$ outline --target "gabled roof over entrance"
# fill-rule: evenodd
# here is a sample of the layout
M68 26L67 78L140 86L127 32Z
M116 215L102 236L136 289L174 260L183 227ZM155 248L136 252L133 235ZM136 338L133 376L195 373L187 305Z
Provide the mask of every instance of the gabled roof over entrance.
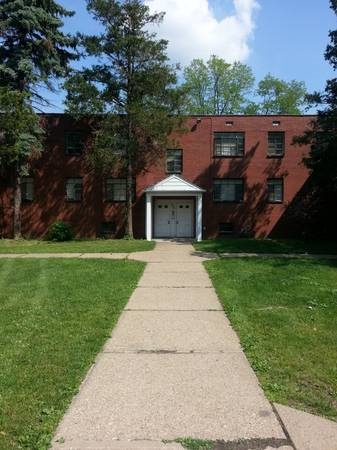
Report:
M197 193L202 193L206 191L196 185L195 185L176 175L171 175L163 180L145 189L145 192L151 193L168 192L172 192L172 193L176 192Z

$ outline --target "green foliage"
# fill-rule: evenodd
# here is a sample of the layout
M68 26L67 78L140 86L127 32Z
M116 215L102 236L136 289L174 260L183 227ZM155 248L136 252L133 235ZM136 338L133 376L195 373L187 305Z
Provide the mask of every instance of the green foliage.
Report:
M212 450L214 447L213 442L208 440L204 440L189 438L180 438L173 441L179 443L185 448L189 450Z
M312 171L313 177L321 188L334 197L337 192L337 153L336 149L337 139L337 79L335 78L327 81L324 93L315 93L309 98L313 101L319 104L323 109L319 109L316 121L312 123L312 128L303 136L298 141L311 144L311 151L309 156L305 161L307 165ZM337 29L329 32L330 43L327 47L325 54L326 60L331 64L334 71L337 69ZM331 0L329 5L337 16L337 1Z
M306 97L307 91L304 82L294 80L287 82L268 74L264 79L259 82L257 92L258 96L260 96L261 100L257 106L257 112L261 114L299 114L303 113L303 107L306 103Z
M0 108L1 112L0 117L0 166L7 166L17 161L25 161L29 157L38 156L42 150L42 143L43 131L40 125L39 118L33 110L30 104L28 94L17 91L12 91L5 87L0 87ZM23 172L25 168L23 164L20 168Z
M127 193L126 234L133 236L131 215L132 203L132 176L160 156L168 144L168 135L178 126L179 118L175 114L179 108L181 93L176 87L176 77L175 68L169 65L166 53L167 41L156 39L156 35L150 32L149 28L160 23L163 17L163 13L149 14L149 8L139 0L116 1L112 0L91 0L87 2L87 9L99 23L103 31L98 35L81 35L80 39L86 55L97 59L95 64L76 72L66 81L65 86L68 92L66 103L68 111L76 116L95 113L99 115L94 132L93 148L89 159L94 166L107 171L118 168L121 175L127 175Z
M202 59L194 59L189 66L185 68L184 73L185 81L183 85L187 95L187 112L190 114L228 114L243 113L247 95L253 87L254 79L250 66L235 61L232 65L227 63L222 59L214 55L205 63Z
M48 238L52 241L56 241L60 242L69 241L73 239L74 238L74 234L70 225L62 221L55 221L50 227L48 231Z
M76 45L76 39L60 31L63 25L62 18L73 15L73 13L68 11L53 0L46 1L42 0L0 0L0 85L14 91L27 92L37 100L42 102L43 98L39 92L41 84L51 87L51 77L61 77L65 75L69 61L75 58L74 50Z
M304 158L304 162L311 172L311 178L310 207L306 209L310 212L308 223L313 225L312 227L315 234L322 233L322 229L329 236L336 236L337 222L337 212L330 206L335 204L337 192L337 104L337 79L333 78L327 81L324 93L315 92L307 97L311 104L316 104L319 108L316 119L311 123L311 127L301 136L295 137L294 142L298 144L310 145L310 151L308 156ZM325 54L325 58L331 65L335 72L337 68L337 29L329 32L330 43L327 47ZM337 1L331 0L329 5L337 16Z
M253 94L254 78L251 68L247 65L237 62L230 64L218 57L213 55L206 63L201 59L194 59L189 66L185 68L184 73L185 80L183 85L187 98L187 103L185 109L188 114L212 114L216 115L229 114L301 114L306 103L306 88L304 82L294 81L286 82L269 74L259 82L257 90Z
M64 76L68 67L68 62L77 56L71 51L76 46L76 40L70 36L63 34L60 30L63 24L62 17L69 16L73 14L51 0L47 1L0 0L0 108L4 113L1 119L1 128L5 130L1 137L1 145L7 149L1 153L7 154L0 162L8 161L21 161L31 154L41 149L41 143L38 142L42 135L35 112L32 107L32 101L43 102L43 98L40 93L41 84L51 88L51 78ZM18 124L19 133L13 132L18 128L12 124Z
M61 29L63 25L62 18L73 14L52 0L0 0L0 108L3 113L1 120L0 147L0 165L11 165L14 170L13 203L13 230L15 238L19 238L21 234L21 183L20 176L25 172L31 156L42 150L42 132L39 126L39 120L33 108L47 103L41 93L41 87L53 88L52 79L64 76L68 69L68 63L77 57L73 51L76 45L76 39L63 33Z

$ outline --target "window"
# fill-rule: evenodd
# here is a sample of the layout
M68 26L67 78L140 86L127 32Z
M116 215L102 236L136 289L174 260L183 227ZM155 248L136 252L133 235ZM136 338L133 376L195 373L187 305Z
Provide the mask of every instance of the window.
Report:
M213 181L213 200L217 202L243 202L243 179L218 179Z
M82 200L83 186L82 178L68 178L66 182L66 200L68 201L72 201L76 202Z
M225 132L221 133L217 131L214 135L214 156L218 156L233 157L243 156L244 152L244 144L245 136L243 132Z
M168 149L166 153L166 172L169 173L181 173L182 171L182 150L180 149Z
M23 177L21 181L21 191L22 201L33 201L34 199L34 182L33 178L29 177Z
M284 155L284 132L269 132L268 135L268 150L267 152L268 156L279 157Z
M103 237L109 238L110 237L114 237L116 232L116 223L113 221L109 222L103 222L101 225L101 227L99 235Z
M126 186L126 179L118 179L108 178L106 180L105 193L106 201L111 202L125 202L126 200L127 195ZM133 193L132 191L133 199L135 196L135 183L133 180Z
M233 223L227 222L223 223L219 223L219 235L225 235L232 234L233 232Z
M279 203L283 201L283 179L269 179L267 180L268 192L268 202L273 203Z
M81 155L83 151L83 144L84 146L82 133L78 132L67 132L65 136L65 151L67 155L71 155L75 156L77 155Z

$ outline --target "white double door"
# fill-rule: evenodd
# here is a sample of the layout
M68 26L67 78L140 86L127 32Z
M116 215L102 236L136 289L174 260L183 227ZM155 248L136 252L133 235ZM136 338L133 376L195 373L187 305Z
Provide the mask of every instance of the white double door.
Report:
M193 200L185 199L180 200L178 199L158 199L155 203L154 225L155 233L155 237L162 238L168 238L183 237L190 238L194 236L193 217L194 204Z

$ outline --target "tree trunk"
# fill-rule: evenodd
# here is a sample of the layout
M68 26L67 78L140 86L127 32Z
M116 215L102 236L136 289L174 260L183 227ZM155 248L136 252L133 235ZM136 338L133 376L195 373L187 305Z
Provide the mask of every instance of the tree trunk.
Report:
M17 163L15 168L14 179L14 206L13 229L13 235L14 239L19 239L22 237L21 232L21 205L22 201L21 188L21 182L20 165L21 164Z
M125 233L127 238L132 239L133 239L133 222L132 218L133 214L132 215L133 199L133 180L132 165L130 156L129 155L128 162L127 172L126 189L126 224L126 228Z

